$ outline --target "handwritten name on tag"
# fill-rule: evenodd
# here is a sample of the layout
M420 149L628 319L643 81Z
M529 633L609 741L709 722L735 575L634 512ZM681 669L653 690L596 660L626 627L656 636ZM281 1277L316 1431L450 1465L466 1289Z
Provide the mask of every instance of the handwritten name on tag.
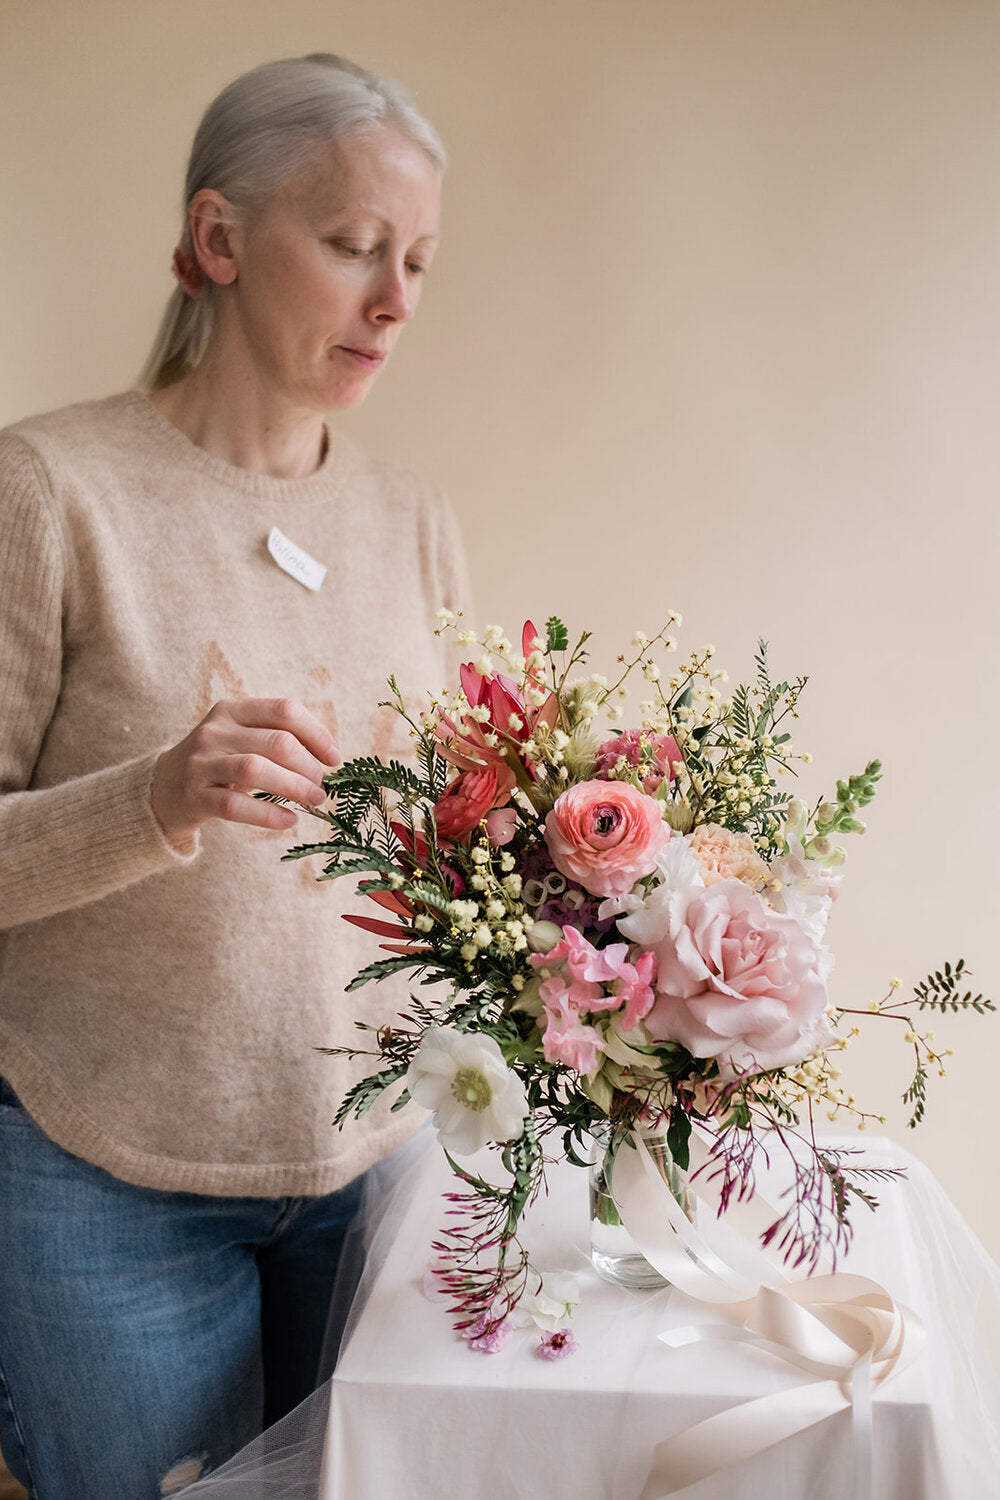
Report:
M268 552L280 568L307 588L316 592L322 585L328 569L318 562L301 548L285 536L277 527L272 527L267 542Z

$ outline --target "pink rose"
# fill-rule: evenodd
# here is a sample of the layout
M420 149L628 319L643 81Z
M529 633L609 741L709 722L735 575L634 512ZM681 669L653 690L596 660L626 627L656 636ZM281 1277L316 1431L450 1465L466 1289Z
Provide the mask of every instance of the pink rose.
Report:
M705 889L685 888L619 922L621 931L654 949L658 960L657 999L643 1022L650 1039L678 1041L696 1058L716 1058L729 1073L761 1072L796 1064L815 1053L833 1037L825 1018L827 1000L826 981L832 962L829 952L814 941L794 918L774 911L740 880L725 879Z
M660 803L628 783L593 780L575 785L560 795L545 821L544 837L556 869L592 894L604 897L628 894L638 879L654 871L658 854L670 837L670 827L662 821Z
M506 766L491 764L479 768L466 770L450 783L435 805L433 813L439 839L455 842L465 837L496 809L506 805L516 782L513 772ZM513 834L513 818L505 837L501 836L492 841L505 844ZM496 831L501 834L502 824Z

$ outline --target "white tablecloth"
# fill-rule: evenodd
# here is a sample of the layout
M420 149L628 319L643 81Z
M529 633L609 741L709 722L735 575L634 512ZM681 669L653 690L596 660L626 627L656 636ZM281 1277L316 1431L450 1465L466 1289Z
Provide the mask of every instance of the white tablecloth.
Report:
M428 1301L420 1290L432 1240L444 1221L441 1193L456 1187L441 1153L434 1148L420 1168L422 1179L402 1216L333 1381L319 1500L637 1500L656 1444L703 1418L764 1394L810 1383L807 1378L760 1349L708 1341L672 1351L655 1337L663 1329L718 1321L717 1313L674 1290L636 1293L606 1284L589 1268L586 1174L568 1165L549 1170L549 1195L529 1211L524 1238L539 1269L570 1269L581 1274L583 1294L573 1325L580 1349L554 1363L537 1357L538 1331L517 1332L504 1350L491 1355L472 1352L453 1330L445 1304ZM907 1184L880 1184L878 1215L855 1207L856 1245L841 1267L877 1280L925 1321L929 1337L924 1357L884 1386L875 1401L872 1500L995 1500L1000 1494L995 1363L1000 1354L1000 1274L922 1165L890 1142L864 1140L866 1160L907 1165ZM854 1500L856 1484L851 1414L844 1410L735 1468L727 1468L683 1491L688 1500Z

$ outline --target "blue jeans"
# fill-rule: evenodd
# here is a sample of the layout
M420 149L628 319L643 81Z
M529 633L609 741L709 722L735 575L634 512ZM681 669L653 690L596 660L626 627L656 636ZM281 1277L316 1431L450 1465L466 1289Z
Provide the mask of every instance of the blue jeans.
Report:
M224 1198L153 1190L129 1185L58 1147L38 1129L8 1085L0 1078L0 1448L11 1471L37 1500L160 1500L218 1465L305 1398L317 1384L328 1309L344 1236L360 1204L363 1178L322 1198Z

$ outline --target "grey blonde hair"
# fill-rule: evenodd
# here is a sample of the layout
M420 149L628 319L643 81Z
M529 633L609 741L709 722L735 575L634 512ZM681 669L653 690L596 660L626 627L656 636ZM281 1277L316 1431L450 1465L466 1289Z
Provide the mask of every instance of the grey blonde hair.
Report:
M188 257L194 253L186 214L194 194L207 187L220 192L242 216L258 213L283 186L309 167L318 146L385 125L395 129L421 147L438 170L444 171L445 154L438 135L400 86L335 55L323 53L265 63L232 81L208 107L195 134L184 189L184 224L179 247ZM195 300L178 286L171 295L139 383L146 389L160 389L178 381L199 363L207 346L212 326L214 286L206 277L203 295Z

